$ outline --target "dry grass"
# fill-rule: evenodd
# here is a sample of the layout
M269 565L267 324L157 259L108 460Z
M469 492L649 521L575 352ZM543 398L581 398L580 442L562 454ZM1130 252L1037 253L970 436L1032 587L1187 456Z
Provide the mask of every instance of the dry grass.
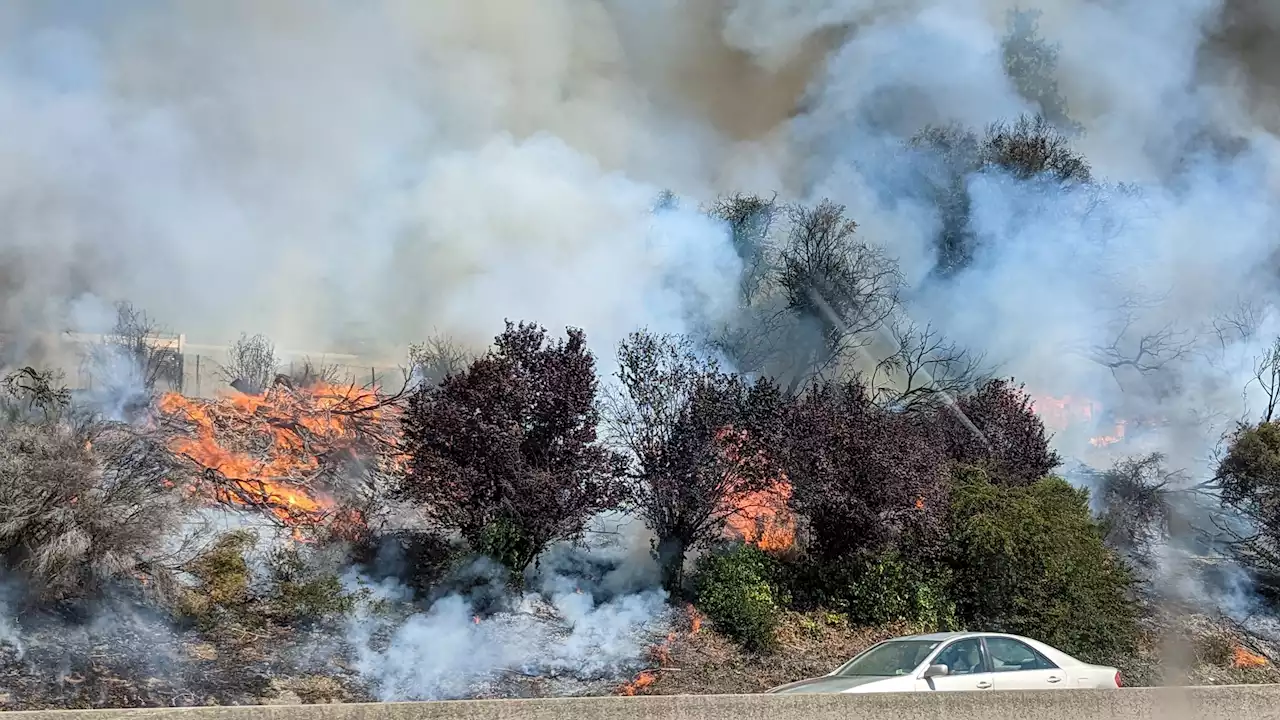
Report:
M1280 671L1275 664L1280 658L1280 647L1270 640L1252 633L1229 619L1210 616L1185 608L1168 608L1151 611L1143 621L1143 635L1138 655L1129 661L1118 661L1127 685L1216 685L1280 683Z
M771 653L748 653L731 641L717 634L708 624L696 633L679 634L669 645L666 660L654 683L640 690L640 694L758 693L780 684L827 673L868 646L888 638L928 630L903 624L871 628L850 628L841 615L822 613L786 613L778 632L777 650Z

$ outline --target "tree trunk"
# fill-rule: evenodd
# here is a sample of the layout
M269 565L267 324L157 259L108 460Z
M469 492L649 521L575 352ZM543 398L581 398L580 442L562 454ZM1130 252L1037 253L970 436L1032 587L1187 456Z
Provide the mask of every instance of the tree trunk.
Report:
M684 590L684 566L688 543L683 538L668 537L659 539L655 552L657 560L661 569L663 586L673 598L681 596Z

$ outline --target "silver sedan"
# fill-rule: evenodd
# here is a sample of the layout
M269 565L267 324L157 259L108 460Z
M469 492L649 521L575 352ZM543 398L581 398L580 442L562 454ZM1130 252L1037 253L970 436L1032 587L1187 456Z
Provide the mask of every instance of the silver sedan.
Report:
M999 633L937 633L897 638L874 645L825 676L798 681L767 690L776 694L1020 690L1068 688L1120 688L1123 682L1117 668L1082 662L1053 647L1029 638Z

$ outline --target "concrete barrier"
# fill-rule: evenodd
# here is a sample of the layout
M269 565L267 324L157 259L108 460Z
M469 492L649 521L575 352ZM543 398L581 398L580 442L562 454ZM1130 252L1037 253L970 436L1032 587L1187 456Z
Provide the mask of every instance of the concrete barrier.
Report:
M1280 685L1227 687L1019 692L769 696L765 695L574 698L501 701L397 703L335 705L156 708L125 710L72 710L7 712L5 718L17 716L38 720L150 720L696 720L1240 720L1280 720Z

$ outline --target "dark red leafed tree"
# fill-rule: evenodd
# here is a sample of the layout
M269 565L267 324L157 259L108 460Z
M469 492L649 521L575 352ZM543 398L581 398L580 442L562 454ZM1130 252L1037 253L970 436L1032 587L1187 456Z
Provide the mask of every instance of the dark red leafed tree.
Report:
M683 583L683 569L686 552L720 539L730 518L743 511L737 499L772 487L779 479L779 467L772 459L783 430L787 397L777 385L768 379L751 380L722 370L716 360L698 355L689 339L640 331L632 334L619 345L618 387L606 396L606 417L613 441L629 454L628 501L656 537L655 551L667 590L678 593Z
M961 463L982 466L992 474L994 481L1017 485L1028 485L1046 476L1061 464L1061 457L1049 447L1049 437L1043 422L1032 407L1032 399L1021 386L1014 386L1010 380L998 379L986 382L975 391L957 398L957 407L980 432L975 434L950 408L938 409L937 427L950 458Z
M874 403L865 385L855 381L842 384L827 383L813 387L800 398L790 419L785 468L794 488L792 499L794 508L808 519L812 550L821 558L836 559L860 552L886 549L905 537L915 541L934 539L941 532L945 518L947 489L947 460L944 449L931 439L928 417L918 413L896 413Z
M597 384L594 356L587 350L583 331L569 328L566 340L551 341L542 326L508 323L492 350L472 362L464 372L447 376L439 385L424 384L410 398L404 421L404 442L411 459L410 470L400 489L400 496L418 502L428 517L448 529L456 530L476 549L509 567L517 578L551 542L578 537L591 517L618 504L622 496L623 459L603 446L597 437L598 414L594 406Z

